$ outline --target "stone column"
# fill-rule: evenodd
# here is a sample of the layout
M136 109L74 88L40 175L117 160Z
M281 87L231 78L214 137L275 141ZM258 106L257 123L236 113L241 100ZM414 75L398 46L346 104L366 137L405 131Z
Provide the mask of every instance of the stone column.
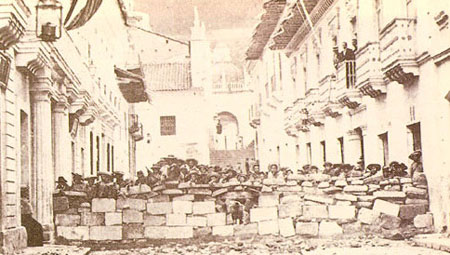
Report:
M54 185L53 168L52 140L51 104L49 91L45 90L39 90L31 92L32 100L31 108L32 112L32 128L33 132L32 145L33 149L32 172L31 199L35 213L36 219L43 225L52 223L52 193Z
M68 104L63 101L61 102L57 102L53 110L54 126L54 160L53 158L54 166L54 175L55 181L59 176L63 176L67 180L71 180L71 165L68 163L71 162L70 155L70 149L71 147L69 133L69 125Z

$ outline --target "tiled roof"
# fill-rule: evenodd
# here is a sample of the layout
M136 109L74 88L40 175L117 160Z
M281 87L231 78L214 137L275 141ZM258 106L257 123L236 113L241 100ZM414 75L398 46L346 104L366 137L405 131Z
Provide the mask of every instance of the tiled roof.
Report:
M192 87L191 82L190 63L161 63L157 64L144 64L142 67L145 79L145 81L148 90L153 91L167 91L186 90Z

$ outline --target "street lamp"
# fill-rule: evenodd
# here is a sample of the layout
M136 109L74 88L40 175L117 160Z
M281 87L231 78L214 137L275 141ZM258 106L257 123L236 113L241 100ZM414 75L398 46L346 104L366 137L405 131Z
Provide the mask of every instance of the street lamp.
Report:
M222 135L222 125L220 121L220 119L219 119L217 124L216 127L216 133L220 135L221 133Z
M44 41L48 42L52 42L57 39L61 38L62 30L62 6L59 0L39 0L39 1L36 7L36 36Z

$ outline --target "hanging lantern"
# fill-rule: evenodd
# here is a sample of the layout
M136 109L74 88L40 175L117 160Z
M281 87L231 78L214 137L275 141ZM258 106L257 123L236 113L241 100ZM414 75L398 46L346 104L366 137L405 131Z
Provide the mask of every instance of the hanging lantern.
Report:
M52 42L57 39L61 38L62 30L62 6L59 0L39 0L39 1L36 7L36 36L44 41L48 42Z
M219 119L218 122L216 126L216 133L218 134L222 134L222 125Z

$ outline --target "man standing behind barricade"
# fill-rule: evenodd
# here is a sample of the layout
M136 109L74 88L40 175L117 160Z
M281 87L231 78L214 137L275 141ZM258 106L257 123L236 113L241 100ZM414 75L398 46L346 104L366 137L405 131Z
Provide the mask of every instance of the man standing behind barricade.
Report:
M188 168L189 172L196 170L198 170L197 164L198 166L198 161L192 158L187 159L186 161Z
M147 178L146 182L149 187L153 187L159 184L159 180L160 176L159 173L160 167L158 164L154 164L151 168L151 170L147 169Z
M332 175L332 164L329 162L325 162L323 166L324 166L323 174Z
M97 197L97 195L96 180L98 179L97 176L87 176L89 177L85 177L85 179L87 182L87 190L86 188L87 198L90 202L93 198Z
M117 198L118 192L115 188L114 185L112 175L108 172L98 172L99 178L100 176L101 181L97 183L97 197L102 198Z
M148 183L147 182L147 179L144 174L143 171L138 171L137 174L137 180L135 181L135 185L139 185Z
M71 190L73 191L82 192L86 192L86 188L87 186L84 182L83 184L83 179L81 175L76 173L72 173L73 180L72 183Z

